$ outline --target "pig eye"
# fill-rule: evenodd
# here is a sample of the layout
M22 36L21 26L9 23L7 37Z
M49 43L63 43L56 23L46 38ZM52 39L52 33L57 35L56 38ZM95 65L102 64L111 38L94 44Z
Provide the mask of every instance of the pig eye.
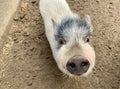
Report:
M85 40L86 43L89 43L90 41L90 37L86 37Z
M86 42L90 42L90 38L88 38L87 37Z
M58 42L59 42L60 45L63 45L67 42L62 38L60 38Z

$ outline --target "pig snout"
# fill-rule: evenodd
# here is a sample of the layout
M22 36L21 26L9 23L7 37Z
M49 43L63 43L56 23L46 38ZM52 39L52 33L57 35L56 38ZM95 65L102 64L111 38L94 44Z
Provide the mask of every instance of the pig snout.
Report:
M89 61L85 58L80 56L77 56L73 57L67 62L66 67L69 72L74 75L81 75L85 73L86 71L87 73L87 69L88 70L90 65Z

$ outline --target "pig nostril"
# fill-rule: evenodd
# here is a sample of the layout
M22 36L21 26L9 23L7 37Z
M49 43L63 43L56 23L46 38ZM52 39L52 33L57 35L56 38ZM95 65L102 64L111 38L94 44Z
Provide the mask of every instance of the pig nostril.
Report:
M85 66L88 65L88 62L83 62L82 61L81 66Z
M89 62L87 61L85 61L81 63L81 67L85 68L88 67L89 67Z
M69 66L72 68L76 68L76 65L74 63L70 63Z

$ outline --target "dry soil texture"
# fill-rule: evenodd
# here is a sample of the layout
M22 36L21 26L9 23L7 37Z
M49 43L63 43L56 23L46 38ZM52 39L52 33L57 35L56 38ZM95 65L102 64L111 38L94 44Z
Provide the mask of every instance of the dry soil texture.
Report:
M62 74L58 69L53 59L49 45L45 35L43 21L40 14L39 10L38 5L39 0L21 0L21 2L17 10L17 11L11 20L7 30L4 34L4 38L0 41L0 89L120 89L120 0L67 0L72 10L82 16L86 15L84 14L89 14L91 17L94 28L94 43L96 54L96 65L92 74L91 74L86 78L79 77L75 78L70 78L67 76Z

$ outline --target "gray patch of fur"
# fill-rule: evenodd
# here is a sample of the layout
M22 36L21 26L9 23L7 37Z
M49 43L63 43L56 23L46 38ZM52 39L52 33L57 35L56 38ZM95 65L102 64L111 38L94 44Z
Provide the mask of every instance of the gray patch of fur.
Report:
M91 36L91 32L92 34L90 27L91 27L86 20L79 17L72 17L70 18L66 18L61 21L61 23L57 24L56 28L55 31L56 29L55 36L55 40L57 41L61 38L65 40L66 40L66 42L70 41L71 38L76 38L74 40L78 41L80 39L85 36ZM61 47L58 43L58 48L60 48Z

